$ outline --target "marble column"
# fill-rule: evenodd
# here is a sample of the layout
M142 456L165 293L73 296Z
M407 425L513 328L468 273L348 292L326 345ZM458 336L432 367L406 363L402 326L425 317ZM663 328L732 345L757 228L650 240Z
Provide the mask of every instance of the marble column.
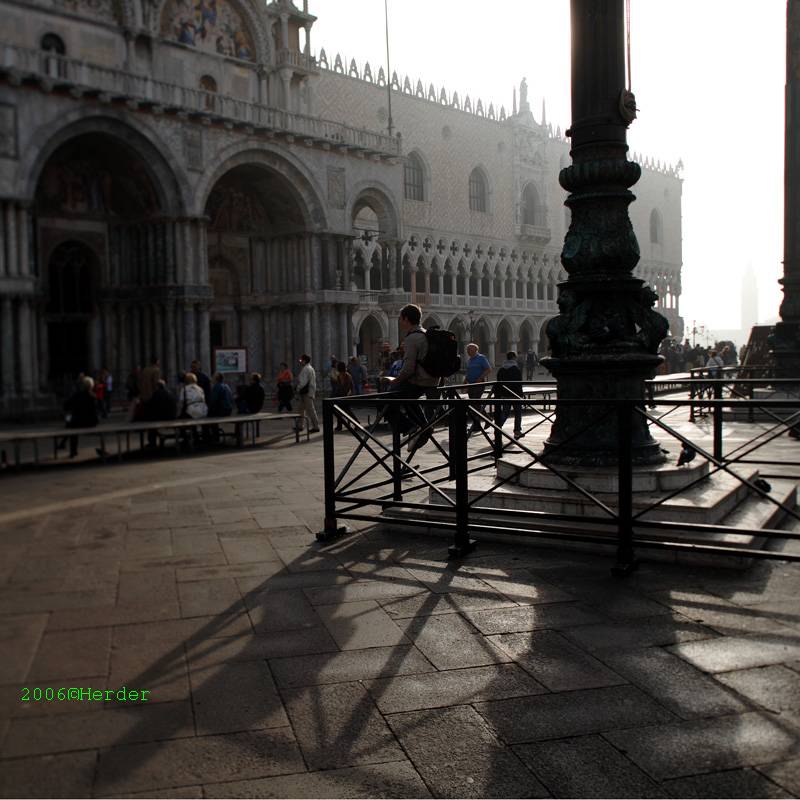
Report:
M45 392L48 387L49 353L49 346L47 324L45 314L45 305L41 303L37 311L38 337L38 356L39 386L41 391Z
M303 266L303 273L304 279L303 284L303 290L307 292L312 291L316 288L314 278L314 267L312 262L311 239L311 234L306 234L299 240L300 248L302 254Z
M183 335L184 343L183 352L183 362L188 365L196 356L195 310L193 304L187 303L183 308Z
M33 339L30 300L26 298L20 300L18 307L18 318L20 373L21 394L27 397L31 396L34 390L33 353L32 345Z
M303 338L303 351L313 356L312 332L311 313L310 307L306 306L302 310Z
M272 358L273 370L277 372L280 361L286 361L294 373L294 368L291 358L288 353L284 352L286 346L285 337L285 333L280 323L279 309L273 307L268 310L268 328L267 335L269 336Z
M320 322L320 310L319 305L315 303L311 308L311 353L314 360L319 364L324 356L322 352Z
M322 250L322 244L318 235L311 235L309 238L309 249L311 262L312 282L312 290L316 292L320 291L323 287Z
M162 365L162 372L166 370L166 379L171 385L175 380L175 372L167 369L167 352L165 345L163 311L163 305L160 303L151 304L153 345L154 351L158 356Z
M29 230L28 226L29 212L26 205L20 204L17 209L17 231L18 253L18 266L17 273L22 276L27 276L30 274L29 253L29 240L28 236Z
M14 276L18 274L17 228L15 207L13 202L7 202L4 209L6 242L6 257L7 275Z
M274 365L270 338L269 321L269 309L263 307L260 311L260 320L263 360L262 369L265 380L270 381L276 372L276 365Z
M326 304L321 307L321 351L318 356L321 359L320 366L328 359L332 351L333 344L332 342L336 332L333 329L334 323L331 306Z
M175 302L169 299L164 306L164 317L165 339L164 361L168 374L172 375L176 375L183 366L179 366L179 350L177 349L175 323ZM208 362L203 362L204 369L208 369ZM187 363L186 368L190 367Z
M0 320L0 333L2 333L0 367L2 371L2 385L3 395L7 398L16 394L14 360L15 349L14 334L14 312L12 298L5 295L0 302L0 309L2 313Z
M210 313L208 307L201 305L198 317L199 331L199 358L202 365L211 365L210 329Z

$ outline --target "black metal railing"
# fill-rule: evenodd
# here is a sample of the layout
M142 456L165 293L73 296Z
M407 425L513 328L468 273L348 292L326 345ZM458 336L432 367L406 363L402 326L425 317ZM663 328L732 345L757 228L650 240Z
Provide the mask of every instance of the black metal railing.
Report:
M739 492L761 498L773 511L771 521L789 517L800 522L791 491L785 503L773 496L761 477L799 480L799 475L759 474L754 466L800 467L800 461L763 456L763 448L800 425L800 400L753 400L721 395L730 379L702 379L712 387L710 432L696 429L702 436L684 434L667 418L691 413L697 397L657 397L657 380L646 398L614 400L556 400L554 382L535 388L506 384L511 396L497 396L498 384L486 384L487 396L470 399L463 397L468 386L445 386L436 398L409 401L387 394L326 399L323 403L325 491L325 526L318 538L325 540L341 532L343 520L381 521L452 532L451 556L462 557L474 547L474 537L486 533L609 544L616 546L616 573L630 571L640 548L740 557L800 560L800 555L772 551L759 546L714 542L718 534L734 534L768 542L800 538L798 534L772 527L752 528L665 519L667 503L720 473ZM592 473L553 463L533 441L542 426L552 424L558 407L571 404L603 407L588 417L586 427L547 451L551 454L605 419L616 426L619 435L616 467L599 471L610 485L602 491L592 487ZM673 458L680 454L703 468L685 471L686 479L656 496L634 492L634 481L645 473L633 463L631 436L636 414L643 417ZM533 467L579 500L572 509L549 510L531 494L531 507L520 508L504 501L502 495ZM769 419L742 441L741 430L726 451L722 413L731 408L759 408ZM392 407L415 405L419 427L406 436L384 422ZM503 426L519 407L524 422L519 438ZM334 418L340 419L351 437L335 437ZM416 463L421 439L429 443L424 463ZM736 377L737 384L761 383ZM495 468L503 460L503 477ZM363 425L358 413L371 421ZM773 389L782 382L771 380Z

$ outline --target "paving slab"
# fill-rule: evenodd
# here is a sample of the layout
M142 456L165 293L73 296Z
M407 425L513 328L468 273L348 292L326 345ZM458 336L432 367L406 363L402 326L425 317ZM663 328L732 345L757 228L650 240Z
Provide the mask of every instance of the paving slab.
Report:
M778 615L773 617L765 613L766 609L758 609L742 607L728 601L705 592L672 591L651 594L654 599L668 606L674 611L721 634L732 635L751 633L786 632L786 627Z
M211 666L233 662L256 661L279 657L338 652L339 648L325 628L319 626L299 630L281 631L258 634L249 634L200 642L188 649L189 664L194 668Z
M321 626L321 619L303 592L298 589L293 590L271 591L246 594L245 601L254 630L261 633L288 631Z
M497 664L487 666L467 668L365 681L366 686L381 712L385 714L414 710L462 705L483 701L525 696L543 693L547 690L516 664Z
M510 661L511 657L494 642L480 635L471 624L460 616L452 615L443 616L439 615L409 619L401 621L402 628L409 638L438 669L451 669L491 664Z
M702 670L708 672L723 672L786 662L800 657L800 639L776 634L762 634L764 635L732 636L675 645L669 649L677 655Z
M97 756L95 749L59 755L49 755L0 761L0 798L37 798L48 797L71 798L83 798L91 796Z
M576 626L598 624L606 621L603 617L587 607L577 602L558 602L544 605L507 607L481 610L467 609L462 611L463 616L473 624L478 630L487 635L502 633L522 632L543 629L551 629L562 630Z
M238 535L223 534L218 538L227 559L230 564L257 562L281 561L266 534L256 532L249 535L242 534Z
M597 653L635 648L657 646L718 637L716 632L677 614L662 614L652 617L638 618L624 622L602 623L575 628L565 632L565 636L587 651Z
M3 653L0 663L0 683L23 681L27 678L31 665L39 648L40 642L48 621L48 614L22 614L20 615L0 615L0 649Z
M592 735L582 737L514 746L514 751L555 797L576 798L659 798L672 796L599 735Z
M718 682L758 704L766 710L778 714L787 711L800 711L800 674L782 665L773 665L745 670L722 673L715 676Z
M200 783L253 779L267 776L305 772L305 767L291 729L279 729L197 737L114 747L99 754L94 792L102 797L109 794L151 790L163 787L193 786Z
M182 617L191 617L213 615L223 613L236 613L244 611L244 602L235 581L231 578L197 581L178 584L179 595Z
M417 768L436 798L545 798L550 796L548 791L511 750L502 750L488 754L480 751L469 757L461 753L440 764L423 763Z
M762 765L758 767L758 771L780 786L795 797L800 796L800 758L793 758L793 759Z
M377 599L390 616L400 619L405 619L413 617L446 614L483 609L519 608L518 604L498 592L488 591L484 592L456 591L445 594L439 594L426 590L403 598Z
M199 735L261 729L286 727L289 723L268 667L264 661L250 661L200 668L190 668L190 675L196 730Z
M670 796L682 798L719 798L723 800L727 798L789 798L794 796L766 777L751 769L735 769L725 771L665 781L661 784Z
M619 728L632 728L674 719L673 715L634 686L617 686L489 702L475 704L476 708L509 744L552 739L613 730Z
M314 605L328 605L368 600L381 600L390 598L405 597L418 594L422 588L418 582L411 583L401 579L377 579L356 579L340 585L313 588L309 588L304 590L310 602Z
M604 734L607 739L653 777L660 780L759 764L767 760L787 759L796 755L799 749L797 731L782 724L767 714L755 712L706 720L691 720L624 731L612 731Z
M399 645L392 647L382 647L346 652L271 659L269 663L278 686L282 688L314 685L361 680L394 675L410 674L434 671L435 667L428 661L418 649L410 645Z
M649 694L663 706L681 718L688 719L718 716L752 710L752 706L737 694L675 655L660 648L647 648L616 654L602 654L601 658L617 673Z
M556 631L541 630L504 634L488 637L486 641L493 643L547 688L554 692L618 685L627 681L591 655L573 644Z
M366 689L359 683L351 682L284 690L283 695L288 716L307 765L313 770L403 760L404 754Z
M73 750L92 749L130 742L142 742L194 736L194 726L191 705L187 702L145 704L135 706L108 708L99 713L90 710L73 714L60 714L42 718L13 719L11 723L4 747L4 756L23 756L56 753Z
M347 798L427 798L432 796L411 764L407 760L380 764L368 764L342 769L335 769L246 781L211 784L204 786L204 797L209 798Z
M328 606L316 606L315 610L322 622L341 650L352 650L409 643L409 640L400 628L375 601L351 602Z
M111 639L111 627L45 633L30 668L29 679L33 681L86 676L108 676Z

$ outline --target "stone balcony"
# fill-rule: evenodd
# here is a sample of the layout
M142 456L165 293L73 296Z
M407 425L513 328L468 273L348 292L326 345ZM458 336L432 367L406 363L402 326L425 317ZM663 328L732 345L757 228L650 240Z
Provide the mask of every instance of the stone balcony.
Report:
M525 224L516 226L516 231L518 238L539 244L546 244L550 242L551 238L551 230L548 226Z
M463 310L470 309L504 313L527 312L554 314L558 313L556 300L491 297L477 297L473 296L444 294L433 292L429 294L415 293L397 290L359 290L359 302L364 307L389 307L414 302L426 309L452 309Z
M300 114L222 94L158 80L149 75L97 65L81 60L0 42L0 75L14 85L35 84L45 91L67 92L75 98L90 97L106 103L123 103L132 110L143 109L156 113L173 114L209 124L221 124L230 129L238 128L247 133L262 133L270 136L281 135L291 142L296 138L307 144L325 149L333 148L382 159L393 159L400 155L400 145L397 139L375 132L360 129L332 121Z

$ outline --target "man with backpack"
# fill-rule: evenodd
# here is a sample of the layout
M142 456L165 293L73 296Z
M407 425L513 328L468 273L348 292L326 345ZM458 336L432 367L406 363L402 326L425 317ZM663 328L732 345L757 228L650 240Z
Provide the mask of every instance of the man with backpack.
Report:
M417 305L409 304L400 309L399 328L405 334L403 366L391 385L390 392L391 398L415 400L425 394L430 398L435 398L438 394L436 390L444 373L453 374L457 369L457 347L454 337L447 332L435 331L427 332L421 325L421 309ZM411 432L415 427L423 429L428 425L428 420L418 403L405 403L405 414L398 404L389 404L386 416L391 426L403 434ZM422 432L408 441L408 449L413 452L426 443L432 434L430 429ZM453 339L453 364L446 363L449 357L447 347L439 348L439 338ZM431 349L430 341L435 341L436 345Z

